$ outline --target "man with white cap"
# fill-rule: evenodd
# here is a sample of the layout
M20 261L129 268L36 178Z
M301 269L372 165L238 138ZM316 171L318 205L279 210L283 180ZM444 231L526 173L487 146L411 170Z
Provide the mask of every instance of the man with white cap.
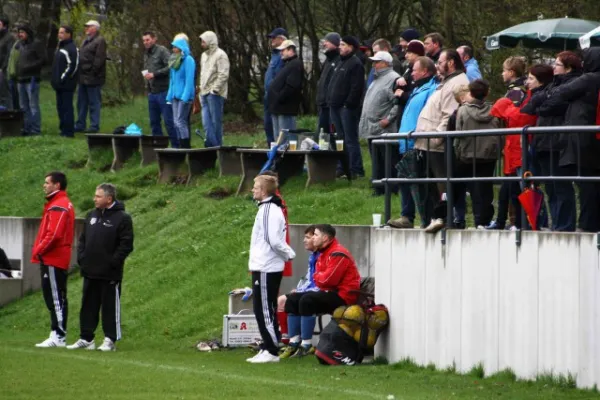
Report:
M80 48L80 64L79 68L80 74L77 105L78 113L78 119L75 125L75 132L95 133L99 131L100 127L101 89L105 82L106 72L106 41L99 33L100 25L98 21L90 20L85 25L86 38ZM88 110L90 114L90 122L89 129L86 129Z
M286 40L276 49L281 52L281 56L284 62L284 67L274 78L269 87L267 96L268 100L269 111L272 116L273 130L276 134L282 129L289 129L291 130L296 128L296 117L299 111L299 107L302 100L302 90L304 75L304 67L296 52L296 46L294 42L290 40Z

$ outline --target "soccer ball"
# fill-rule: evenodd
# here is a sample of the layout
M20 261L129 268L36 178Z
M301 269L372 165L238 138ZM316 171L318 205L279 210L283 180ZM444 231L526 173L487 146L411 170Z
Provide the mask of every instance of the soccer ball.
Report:
M375 344L377 340L378 336L377 332L371 329L369 329L367 340L367 347L371 348L374 347Z
M343 314L347 307L345 306L340 306L334 310L332 314L332 318L337 321L340 321L342 318Z
M341 322L338 326L347 334L351 337L354 337L354 333L355 329L352 327L346 324L342 323Z
M352 325L359 326L363 324L365 320L365 313L362 307L355 305L351 305L342 313L342 318L347 324L348 322Z
M367 324L369 328L376 331L380 330L385 327L388 323L388 314L383 310L376 310L368 316L367 320Z

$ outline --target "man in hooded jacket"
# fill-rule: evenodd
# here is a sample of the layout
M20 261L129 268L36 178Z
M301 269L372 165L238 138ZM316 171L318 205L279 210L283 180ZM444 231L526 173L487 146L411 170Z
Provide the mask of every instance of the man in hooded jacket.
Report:
M205 147L213 147L222 145L222 137L223 133L222 120L224 103L227 97L228 91L228 83L230 64L227 54L223 50L218 47L218 39L215 33L211 31L206 31L200 35L204 51L201 57L200 88L200 92L202 109L202 122L206 135Z

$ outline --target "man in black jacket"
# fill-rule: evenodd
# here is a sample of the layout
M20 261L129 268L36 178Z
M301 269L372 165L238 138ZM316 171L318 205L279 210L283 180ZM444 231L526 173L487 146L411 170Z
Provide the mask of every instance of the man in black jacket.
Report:
M8 83L9 79L7 71L9 58L14 42L14 38L9 30L9 21L7 17L0 17L0 105L10 109L12 109L12 98Z
M269 111L272 115L273 131L276 137L281 129L288 129L292 130L296 128L296 117L299 111L299 107L302 100L302 88L304 76L304 69L303 64L296 54L296 46L292 40L286 40L276 49L281 51L282 58L284 61L284 68L278 73L270 84L268 91L268 99Z
M330 32L325 37L323 43L326 59L322 66L321 73L317 87L317 104L319 113L318 116L318 131L322 130L326 133L331 133L330 110L327 103L327 95L333 72L338 63L340 62L339 49L341 38L339 34L335 32Z
M361 104L365 83L364 67L356 55L360 45L357 39L352 36L345 36L340 43L340 62L334 70L328 90L327 103L330 109L331 122L334 124L338 139L344 141L344 150L349 155L350 169L353 176L365 176L358 136L358 127L361 111ZM338 175L342 174L338 170Z
M59 128L63 137L74 137L74 118L73 101L74 93L77 83L77 75L79 63L79 54L75 45L72 39L73 29L69 26L61 26L58 33L59 43L58 48L55 54L52 70L51 84L56 93L56 105L59 118Z
M105 336L104 343L97 349L103 351L116 351L115 342L121 339L120 316L120 305L121 283L123 276L123 268L126 257L133 251L133 242L134 238L132 220L129 214L125 212L124 205L116 200L116 189L114 185L105 182L96 188L94 200L96 209L89 213L86 219L84 229L79 239L77 253L78 260L84 280L80 316L80 339L66 348L95 350L94 333L98 325L100 308L102 308L102 325Z
M39 41L35 40L34 33L29 25L19 25L18 30L19 41L18 45L19 57L17 63L17 77L20 106L24 113L24 120L23 135L39 135L41 132L41 114L39 104L40 77L42 68L46 61L46 51L43 44Z
M78 97L77 103L78 113L78 119L75 126L77 132L95 133L99 131L100 127L101 89L105 82L106 72L106 40L99 34L100 24L94 20L90 20L85 25L86 38L80 48L80 67ZM90 115L90 127L86 131L88 108Z

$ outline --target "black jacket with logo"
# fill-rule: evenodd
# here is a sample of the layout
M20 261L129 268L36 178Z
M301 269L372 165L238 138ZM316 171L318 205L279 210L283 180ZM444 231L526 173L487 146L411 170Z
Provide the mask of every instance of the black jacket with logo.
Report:
M337 49L329 51L325 52L326 59L322 66L321 73L317 86L317 96L316 100L318 106L322 108L327 106L327 98L328 88L330 84L333 72L335 68L340 62L340 57L339 52Z
M133 250L133 242L134 238L132 220L130 215L126 213L122 203L116 202L111 208L103 210L96 209L89 213L86 218L84 230L80 236L78 244L78 263L81 268L81 274L85 277L91 279L111 280L120 281L123 276L123 266L126 258Z
M51 82L52 86L55 90L74 91L77 85L79 61L79 53L74 43L71 39L59 41L59 46L56 52L52 68L52 75Z
M355 54L352 53L346 56L341 56L341 60L334 70L328 89L327 100L327 106L335 108L344 107L351 109L356 109L360 108L365 84L365 77L364 66Z

